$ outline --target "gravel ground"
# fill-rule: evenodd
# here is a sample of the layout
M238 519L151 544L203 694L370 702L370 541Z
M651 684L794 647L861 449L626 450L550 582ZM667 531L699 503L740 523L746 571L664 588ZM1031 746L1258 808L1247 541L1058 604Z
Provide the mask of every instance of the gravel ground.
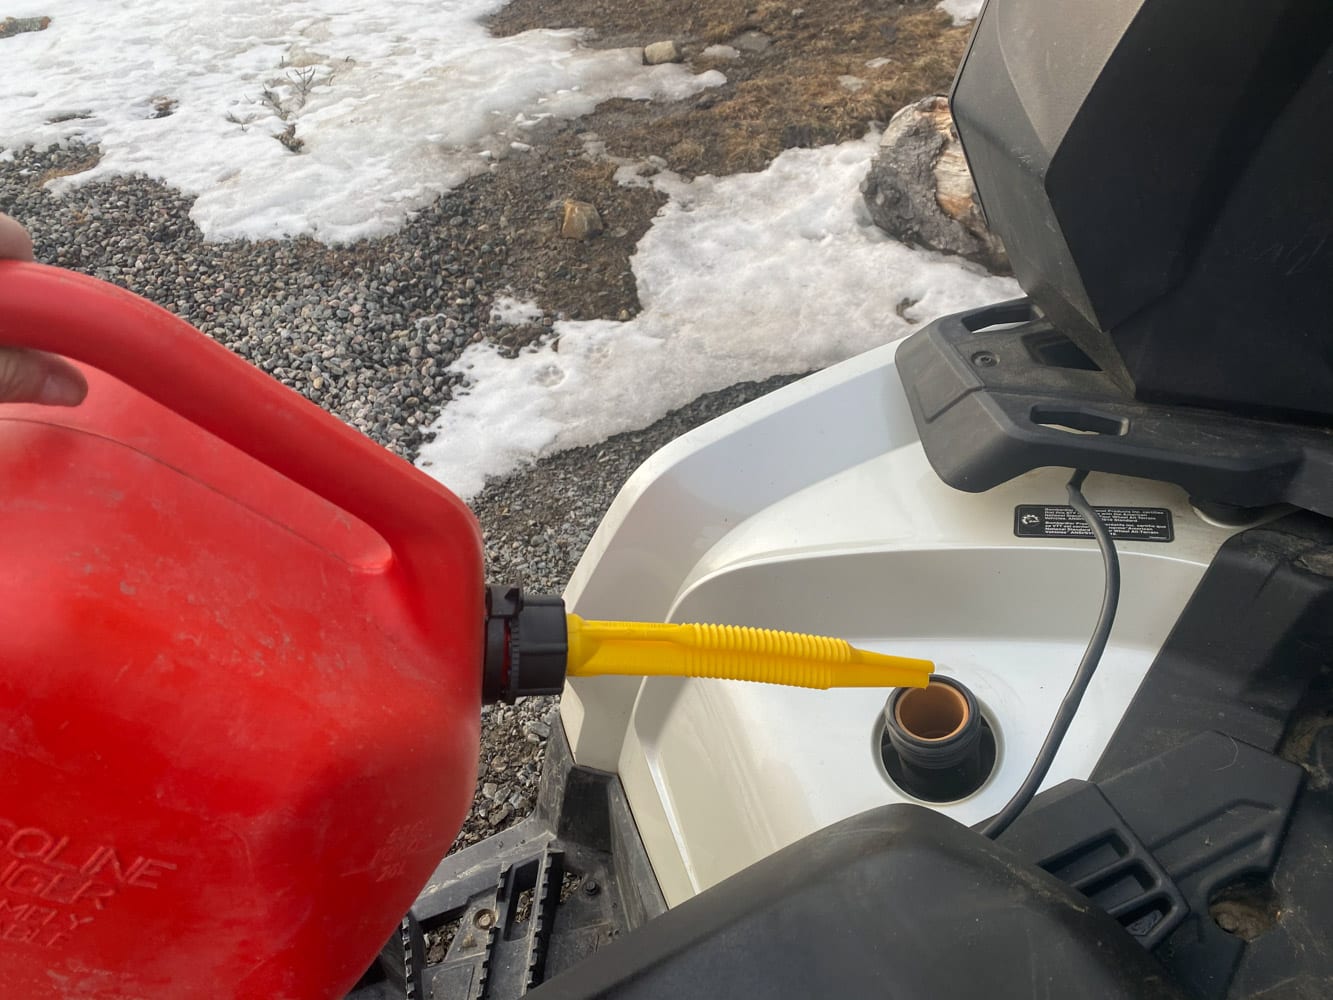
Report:
M0 210L24 221L34 236L37 258L119 284L181 315L220 342L405 458L412 459L430 422L449 398L457 378L444 371L467 344L485 337L502 341L514 332L490 323L490 301L522 279L550 277L533 269L531 255L513 263L513 243L529 237L491 222L510 214L519 184L514 177L483 178L441 198L390 238L331 248L309 240L206 243L188 216L190 199L142 176L83 185L56 199L42 185L53 177L79 171L96 162L97 150L76 145L42 152L19 151L13 161L0 163ZM489 580L547 592L561 591L601 517L628 475L651 453L683 432L790 379L776 379L710 394L641 431L623 434L596 446L567 451L489 485L473 504L485 532ZM455 847L472 843L525 817L533 802L554 700L543 698L483 710L483 746L476 801ZM627 304L621 271L598 283L591 262L577 262L586 316L607 310L608 287L615 309ZM551 167L534 158L526 168L545 180ZM623 259L628 247L606 247Z
M475 194L459 191L448 194L390 238L343 247L327 247L311 240L205 243L188 216L190 199L144 178L125 178L79 186L57 200L41 187L44 180L88 165L97 151L76 145L42 152L20 151L13 162L0 165L0 208L24 222L33 234L37 259L94 275L132 290L173 311L269 373L401 455L413 455L431 418L448 398L454 378L443 371L471 340L484 336L489 328L490 299L508 247L489 241L476 216Z

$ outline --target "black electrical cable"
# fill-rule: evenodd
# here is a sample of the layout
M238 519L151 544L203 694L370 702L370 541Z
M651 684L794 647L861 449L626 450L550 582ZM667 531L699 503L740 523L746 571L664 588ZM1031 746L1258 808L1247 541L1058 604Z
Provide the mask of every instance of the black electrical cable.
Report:
M1120 588L1120 569L1114 543L1104 523L1087 501L1080 489L1089 472L1080 470L1075 472L1067 485L1069 503L1089 525L1101 551L1105 574L1104 594L1099 616L1085 652L1043 743L1026 778L1008 803L980 829L984 836L994 839L1004 832L1029 804L1043 781L1072 722L1106 647L1116 614Z

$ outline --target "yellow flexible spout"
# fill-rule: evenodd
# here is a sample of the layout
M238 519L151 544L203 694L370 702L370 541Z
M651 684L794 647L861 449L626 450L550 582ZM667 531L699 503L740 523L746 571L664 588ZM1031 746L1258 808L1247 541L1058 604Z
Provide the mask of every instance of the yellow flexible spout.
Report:
M925 687L934 668L933 661L887 655L861 650L840 639L798 633L725 625L644 623L588 621L570 613L567 617L568 643L567 676L625 675L702 677L751 681L820 689L835 687Z

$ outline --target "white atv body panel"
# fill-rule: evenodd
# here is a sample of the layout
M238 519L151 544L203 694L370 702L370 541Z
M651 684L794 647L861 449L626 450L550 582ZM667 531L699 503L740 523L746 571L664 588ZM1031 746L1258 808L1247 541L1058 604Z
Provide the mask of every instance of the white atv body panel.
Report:
M939 481L924 455L894 363L895 343L799 381L687 434L651 457L623 488L588 548L565 595L571 611L588 618L722 622L836 635L874 650L928 658L972 688L998 735L997 765L991 779L969 799L935 807L968 825L998 811L1024 778L1087 642L1104 587L1101 557L1092 540L1016 538L1013 530L1016 504L1064 504L1069 469L1038 470L982 495L959 492ZM708 680L593 678L570 681L562 698L561 715L578 764L618 772L667 902L672 906L815 830L879 804L913 800L890 782L879 755L880 717L890 689L814 691ZM1121 541L1122 599L1111 643L1045 784L1088 775L1185 603L1230 529L1204 522L1180 489L1159 483L1094 474L1084 488L1093 505L1169 508L1176 535L1171 543Z

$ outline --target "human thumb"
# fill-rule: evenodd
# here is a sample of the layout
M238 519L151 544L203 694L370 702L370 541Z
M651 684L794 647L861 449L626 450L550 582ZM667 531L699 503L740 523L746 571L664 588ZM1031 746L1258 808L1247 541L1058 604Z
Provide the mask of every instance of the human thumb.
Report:
M14 348L0 348L0 403L28 402L47 405L74 406L82 402L87 392L87 383L80 371L58 357L38 351Z

